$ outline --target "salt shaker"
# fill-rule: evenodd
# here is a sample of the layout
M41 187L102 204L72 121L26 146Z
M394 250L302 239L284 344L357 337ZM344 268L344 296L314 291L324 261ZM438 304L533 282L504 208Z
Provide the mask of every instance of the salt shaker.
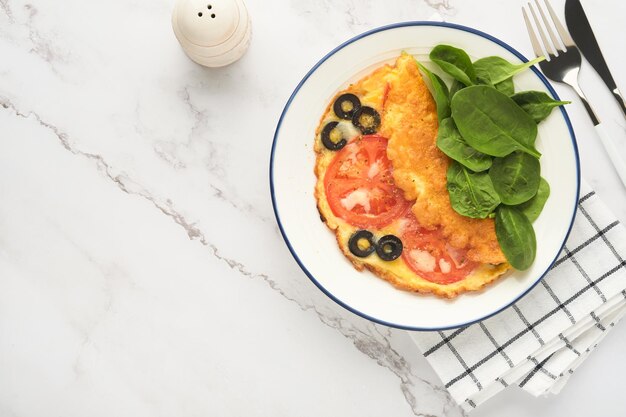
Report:
M172 24L174 32L185 53L194 61L201 65L209 67L219 67L227 65L239 59L245 52L249 46L251 34L251 27L249 15L243 0L177 0L173 10L172 19Z

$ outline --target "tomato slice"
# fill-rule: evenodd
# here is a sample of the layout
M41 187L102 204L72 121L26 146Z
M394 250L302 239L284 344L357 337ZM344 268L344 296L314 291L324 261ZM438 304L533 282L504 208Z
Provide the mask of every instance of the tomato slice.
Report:
M410 204L404 197L402 190L395 186L391 172L392 167L386 153L388 139L378 135L366 135L353 140L338 152L329 166L324 179L325 190L331 210L337 216L354 226L365 228L371 227L376 228L384 227L405 213Z
M439 230L428 230L421 227L413 213L409 211L403 219L404 223L402 234L403 250L402 256L406 264L419 276L431 282L442 284L450 284L462 280L477 267L477 263L465 259L466 251L453 248L447 244L444 238Z

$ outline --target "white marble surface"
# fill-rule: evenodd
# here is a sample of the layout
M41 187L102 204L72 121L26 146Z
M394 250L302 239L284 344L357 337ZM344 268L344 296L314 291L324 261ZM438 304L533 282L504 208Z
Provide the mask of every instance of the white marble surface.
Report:
M269 154L276 121L293 88L314 63L337 44L365 30L397 21L439 19L472 26L497 36L531 57L531 51L520 13L521 1L414 0L372 1L338 0L247 0L253 23L252 46L242 60L224 69L203 69L185 57L169 26L173 0L32 0L0 0L0 339L0 417L79 416L322 416L462 416L405 332L375 325L346 312L325 297L301 272L282 241L271 208L268 179ZM473 416L619 416L626 405L621 377L626 373L626 325L621 323L574 376L560 396L535 399L512 389L478 409ZM557 85L560 96L575 100L568 110L578 137L584 175L622 222L626 220L626 192L617 179L583 109L570 90ZM621 33L626 7L620 0L583 0L618 85L626 91L626 61ZM613 136L626 144L626 121L588 64L581 75L592 101Z

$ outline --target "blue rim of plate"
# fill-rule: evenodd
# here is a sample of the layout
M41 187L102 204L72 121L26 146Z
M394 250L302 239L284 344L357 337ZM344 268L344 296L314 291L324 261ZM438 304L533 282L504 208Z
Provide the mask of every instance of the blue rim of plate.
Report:
M368 31L358 35L346 41L335 48L318 61L297 85L287 102L278 121L274 136L271 150L269 175L271 196L274 213L282 236L290 252L302 270L317 287L332 300L347 310L370 321L387 326L400 329L414 331L433 331L454 329L467 326L484 320L495 315L514 304L534 288L548 272L556 261L566 242L574 223L577 205L580 195L580 165L578 148L572 125L565 109L561 105L559 108L569 131L575 156L576 168L576 202L569 227L558 252L545 270L528 289L500 308L489 314L474 320L442 327L420 327L408 326L379 319L362 312L350 306L337 298L315 279L302 262L290 242L281 222L275 198L273 170L274 166L274 157L277 140L282 122L294 98L307 80L327 59L348 45L373 34L387 30L410 26L428 26L443 27L463 31L477 35L489 40L504 48L519 58L522 62L528 62L527 58L508 44L484 32L466 26L442 22L418 21L408 21L382 26ZM544 75L533 65L531 69L537 76L556 100L560 100L558 95Z

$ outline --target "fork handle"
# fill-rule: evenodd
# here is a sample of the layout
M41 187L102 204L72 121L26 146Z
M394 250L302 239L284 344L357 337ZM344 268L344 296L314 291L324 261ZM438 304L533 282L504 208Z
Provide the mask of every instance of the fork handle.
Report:
M568 74L568 77L563 81L570 85L575 91L579 97L583 104L595 127L601 123L587 99L586 96L578 84L577 77L578 73L576 71L576 75L573 73Z
M582 92L579 92L579 96L592 121L595 127L599 126L601 122L595 113L593 109Z
M624 186L626 186L626 163L624 157L615 143L607 134L605 130L603 125L599 123L595 125L595 130L598 135L620 178Z

